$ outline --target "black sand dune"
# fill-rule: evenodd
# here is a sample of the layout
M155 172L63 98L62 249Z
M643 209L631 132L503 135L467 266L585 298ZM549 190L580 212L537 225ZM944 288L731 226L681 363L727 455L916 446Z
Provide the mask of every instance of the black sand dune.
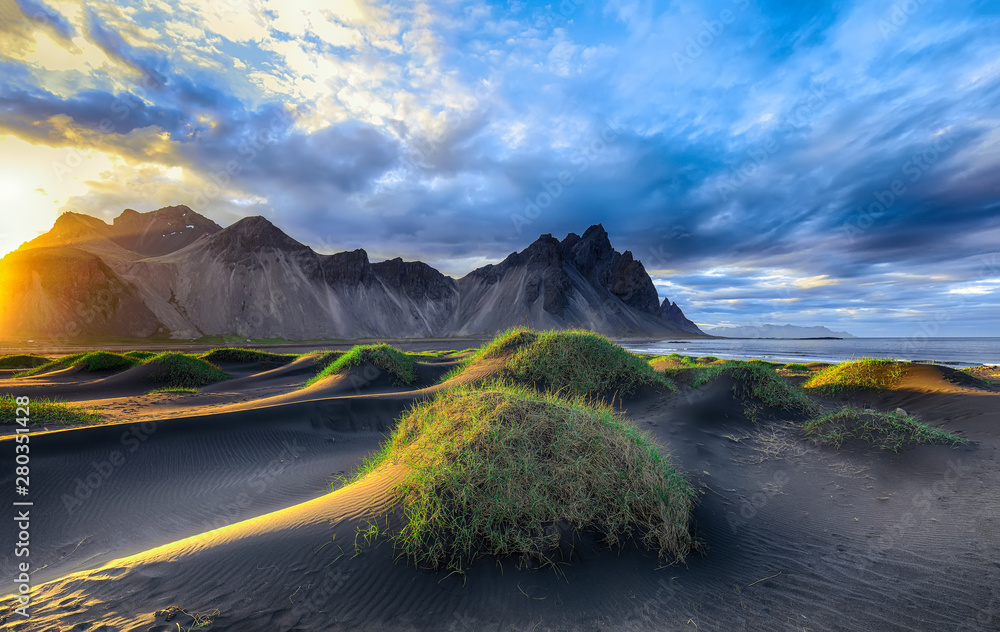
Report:
M219 365L221 369L233 375L235 379L222 381L200 388L201 392L239 391L251 391L262 388L303 383L317 372L315 363L319 354L309 354L284 365L263 371L256 371L245 363L224 363ZM247 375L236 377L241 369L248 371Z
M336 396L163 421L68 520L60 495L98 459L123 446L123 434L143 427L109 426L45 434L32 438L36 457L37 562L51 565L36 575L36 605L31 623L6 620L11 630L176 630L175 624L154 613L175 605L191 613L219 611L209 630L992 630L1000 623L1000 529L997 394L954 386L951 392L902 388L875 395L880 406L902 405L931 423L970 438L967 446L918 445L896 454L855 446L839 451L802 442L794 423L784 420L750 422L726 379L676 394L647 390L622 403L630 417L667 447L702 492L693 527L705 550L688 558L687 565L662 568L653 555L633 547L611 552L585 538L577 544L571 563L554 570L518 571L514 560L479 560L464 579L415 569L397 561L388 542L355 551L355 529L378 510L393 476L391 468L333 493L322 494L335 472L352 469L408 404L440 388ZM282 456L288 442L301 447L296 458Z
M142 394L163 385L150 381L150 377L157 369L148 365L139 365L117 373L99 372L88 372L78 367L72 367L58 371L28 378L17 378L0 382L0 392L36 397L54 398L63 401L132 396Z

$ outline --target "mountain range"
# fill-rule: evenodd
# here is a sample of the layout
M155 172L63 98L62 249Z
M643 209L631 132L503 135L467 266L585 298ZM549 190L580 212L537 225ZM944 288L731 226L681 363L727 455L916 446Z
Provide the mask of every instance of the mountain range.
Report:
M586 327L609 335L643 337L704 335L674 302L660 301L650 276L629 251L615 251L603 226L594 224L581 235L571 233L561 240L543 234L525 249L455 280L426 264L398 258L372 263L363 249L324 256L293 239L263 217L246 217L225 228L183 205L142 213L128 208L110 224L91 216L69 212L60 216L51 230L0 259L0 286L6 299L0 306L0 336L7 339L105 337L196 339L204 336L237 335L251 338L330 339L434 337L490 335L513 326L526 325L539 329Z
M766 324L754 326L720 326L709 329L706 333L715 336L738 338L779 338L790 339L813 338L854 338L855 336L847 332L837 332L822 326L806 326Z

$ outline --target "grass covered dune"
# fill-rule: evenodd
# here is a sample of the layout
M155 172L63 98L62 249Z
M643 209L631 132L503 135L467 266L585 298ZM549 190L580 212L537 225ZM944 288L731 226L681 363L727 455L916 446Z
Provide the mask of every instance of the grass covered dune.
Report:
M381 521L373 521L362 533L368 540L388 536L400 552L419 566L461 571L481 555L512 556L546 563L563 542L564 531L597 533L614 547L633 537L665 559L682 560L694 546L688 523L695 494L685 478L636 426L609 407L508 384L496 384L480 389L465 385L441 392L432 400L418 405L402 418L385 447L359 472L359 478L385 467L402 466L393 490L402 519L399 528L380 527Z
M28 406L30 425L51 424L92 424L101 422L98 414L80 407L63 404L48 398L32 398ZM7 425L14 425L17 418L23 416L19 413L15 395L0 395L0 423Z
M43 375L68 368L77 368L86 373L114 373L141 366L147 368L144 372L145 380L172 389L190 389L208 385L232 377L217 366L202 357L176 352L155 353L144 351L131 351L124 353L118 353L103 351L92 351L64 356L16 374L15 378Z
M413 357L385 343L357 345L345 353L335 356L317 375L307 382L306 386L310 386L322 379L330 376L339 374L352 367L360 367L366 364L371 364L383 370L404 386L417 382L417 376Z
M603 335L587 330L569 330L537 332L524 328L515 328L502 333L467 359L451 373L444 377L444 381L459 374L472 365L492 360L500 362L499 375L505 379L575 396L630 395L643 385L677 390L669 379L652 368L648 362L618 345Z

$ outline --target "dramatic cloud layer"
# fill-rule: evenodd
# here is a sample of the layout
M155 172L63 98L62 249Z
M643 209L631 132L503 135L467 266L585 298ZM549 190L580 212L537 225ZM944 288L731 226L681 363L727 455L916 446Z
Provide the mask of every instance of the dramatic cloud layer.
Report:
M265 215L296 238L325 252L364 246L374 256L420 258L456 276L522 247L541 233L565 234L602 221L618 247L631 249L652 273L659 288L700 324L819 323L863 335L994 335L1000 308L1000 4L914 0L845 3L720 0L659 3L642 0L480 3L418 3L405 7L360 1L148 0L121 5L98 1L5 0L0 30L0 183L7 194L0 247L4 253L49 227L60 210L72 210L109 218L127 207L145 210L183 202L224 225L246 215Z

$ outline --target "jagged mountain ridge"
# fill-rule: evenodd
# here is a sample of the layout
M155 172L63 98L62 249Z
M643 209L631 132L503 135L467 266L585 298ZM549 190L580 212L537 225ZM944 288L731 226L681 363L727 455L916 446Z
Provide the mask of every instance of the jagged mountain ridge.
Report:
M323 256L290 237L263 217L247 217L225 228L182 205L144 213L126 209L111 225L90 216L68 213L59 218L51 231L26 244L0 261L0 276L10 287L14 300L0 306L0 332L6 337L148 336L159 334L181 339L217 335L294 339L463 336L490 335L511 326L527 324L537 328L585 327L616 336L704 335L674 304L664 312L648 274L630 252L615 252L602 225L591 226L581 237L572 233L561 241L545 234L525 249L456 280L423 263L393 259L372 263L363 249ZM46 318L34 318L20 306L41 306ZM90 270L77 278L66 270Z

